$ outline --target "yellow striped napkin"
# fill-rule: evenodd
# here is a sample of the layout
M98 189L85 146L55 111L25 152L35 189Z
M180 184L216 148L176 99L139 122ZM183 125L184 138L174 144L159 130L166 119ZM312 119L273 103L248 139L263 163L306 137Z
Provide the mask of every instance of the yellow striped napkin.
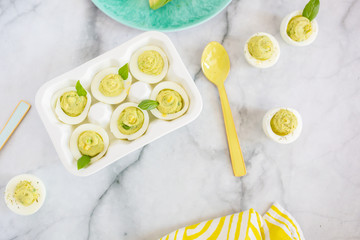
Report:
M252 209L239 213L207 221L180 229L160 239L161 240L243 240L303 240L305 239L301 230L295 219L276 202L263 217L257 212Z

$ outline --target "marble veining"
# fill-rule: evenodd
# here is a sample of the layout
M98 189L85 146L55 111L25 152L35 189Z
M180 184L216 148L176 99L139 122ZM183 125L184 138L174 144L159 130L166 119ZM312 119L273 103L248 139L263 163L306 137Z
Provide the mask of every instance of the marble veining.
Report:
M33 107L0 154L0 191L4 191L7 181L17 174L31 173L41 178L47 187L47 198L40 212L28 217L17 216L8 210L4 202L0 200L0 240L19 239L156 239L178 228L204 220L252 208L264 213L275 200L284 206L299 222L307 239L360 239L360 148L360 107L360 66L359 29L360 2L356 0L322 0L318 18L319 34L315 42L308 47L298 48L287 45L281 38L279 30L281 20L287 13L303 7L306 1L275 0L271 1L233 0L231 4L216 17L197 27L179 32L168 33L199 88L204 102L203 111L197 120L131 154L90 177L75 177L68 173L59 160L36 111ZM33 104L36 91L47 81L117 46L142 32L118 23L106 16L89 1L83 0L75 1L1 0L0 5L0 73L0 128L4 124L19 100L24 99ZM246 163L248 174L242 178L233 178L228 152L220 104L215 86L206 80L201 71L200 60L203 48L209 41L220 41L228 51L231 62L231 71L225 84ZM297 109L303 117L303 133L297 141L288 145L280 145L268 139L262 131L261 120L266 111L277 106L288 106ZM278 39L281 50L280 60L273 68L261 70L251 67L243 57L243 47L248 37L259 31L269 32Z

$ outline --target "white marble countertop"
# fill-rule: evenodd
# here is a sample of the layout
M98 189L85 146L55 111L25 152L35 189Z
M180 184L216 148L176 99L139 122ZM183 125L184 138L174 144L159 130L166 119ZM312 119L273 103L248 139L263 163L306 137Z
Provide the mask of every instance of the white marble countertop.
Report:
M195 122L162 138L89 177L76 177L67 172L59 160L34 106L0 154L0 188L3 193L7 181L17 174L31 173L43 179L48 191L47 199L41 210L32 216L24 217L15 215L0 200L0 239L156 239L177 228L204 220L252 208L262 213L276 200L294 215L301 226L307 239L360 239L360 69L359 26L360 0L323 0L318 19L320 30L317 40L309 47L297 48L285 44L279 34L280 21L287 13L303 7L306 1L277 0L273 1L234 0L222 13L202 25L185 31L168 34L178 50L201 92L204 103L203 112ZM142 32L117 23L102 13L88 0L41 1L37 0L19 1L1 0L0 5L0 127L4 124L19 100L24 99L33 104L37 89L47 81L115 47ZM229 158L220 105L216 88L200 73L200 58L204 45L213 40L222 42L230 55L232 67L226 86L248 172L247 176L240 178L233 177ZM261 127L262 118L266 111L277 106L293 107L301 113L304 122L302 135L294 144L281 145L271 141L264 134ZM281 56L274 68L259 70L247 64L243 55L243 47L247 38L257 31L264 31L275 35L281 46Z

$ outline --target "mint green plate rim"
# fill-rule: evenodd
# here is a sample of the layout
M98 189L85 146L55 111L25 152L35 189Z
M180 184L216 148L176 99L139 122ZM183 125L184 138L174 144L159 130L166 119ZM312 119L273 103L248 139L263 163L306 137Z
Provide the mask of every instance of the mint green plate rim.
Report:
M114 20L126 26L137 29L145 31L154 31L154 30L162 32L171 32L185 30L199 25L211 19L216 16L221 12L230 4L232 0L223 1L225 2L223 6L219 6L219 8L214 13L207 16L198 21L196 21L189 23L182 25L184 26L178 27L172 27L164 29L153 28L149 27L143 27L139 26L135 23L132 23L132 24L124 22L116 16L114 15L110 12L105 9L102 5L97 2L97 0L91 0L95 6L108 16Z

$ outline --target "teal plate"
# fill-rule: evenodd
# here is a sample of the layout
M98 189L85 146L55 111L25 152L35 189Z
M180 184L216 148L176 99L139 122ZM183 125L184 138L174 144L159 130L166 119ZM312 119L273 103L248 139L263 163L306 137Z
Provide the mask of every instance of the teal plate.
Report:
M160 9L154 10L150 9L148 0L92 0L97 7L106 14L117 21L127 26L143 30L174 31L181 30L195 26L202 23L221 12L232 0L173 0Z

